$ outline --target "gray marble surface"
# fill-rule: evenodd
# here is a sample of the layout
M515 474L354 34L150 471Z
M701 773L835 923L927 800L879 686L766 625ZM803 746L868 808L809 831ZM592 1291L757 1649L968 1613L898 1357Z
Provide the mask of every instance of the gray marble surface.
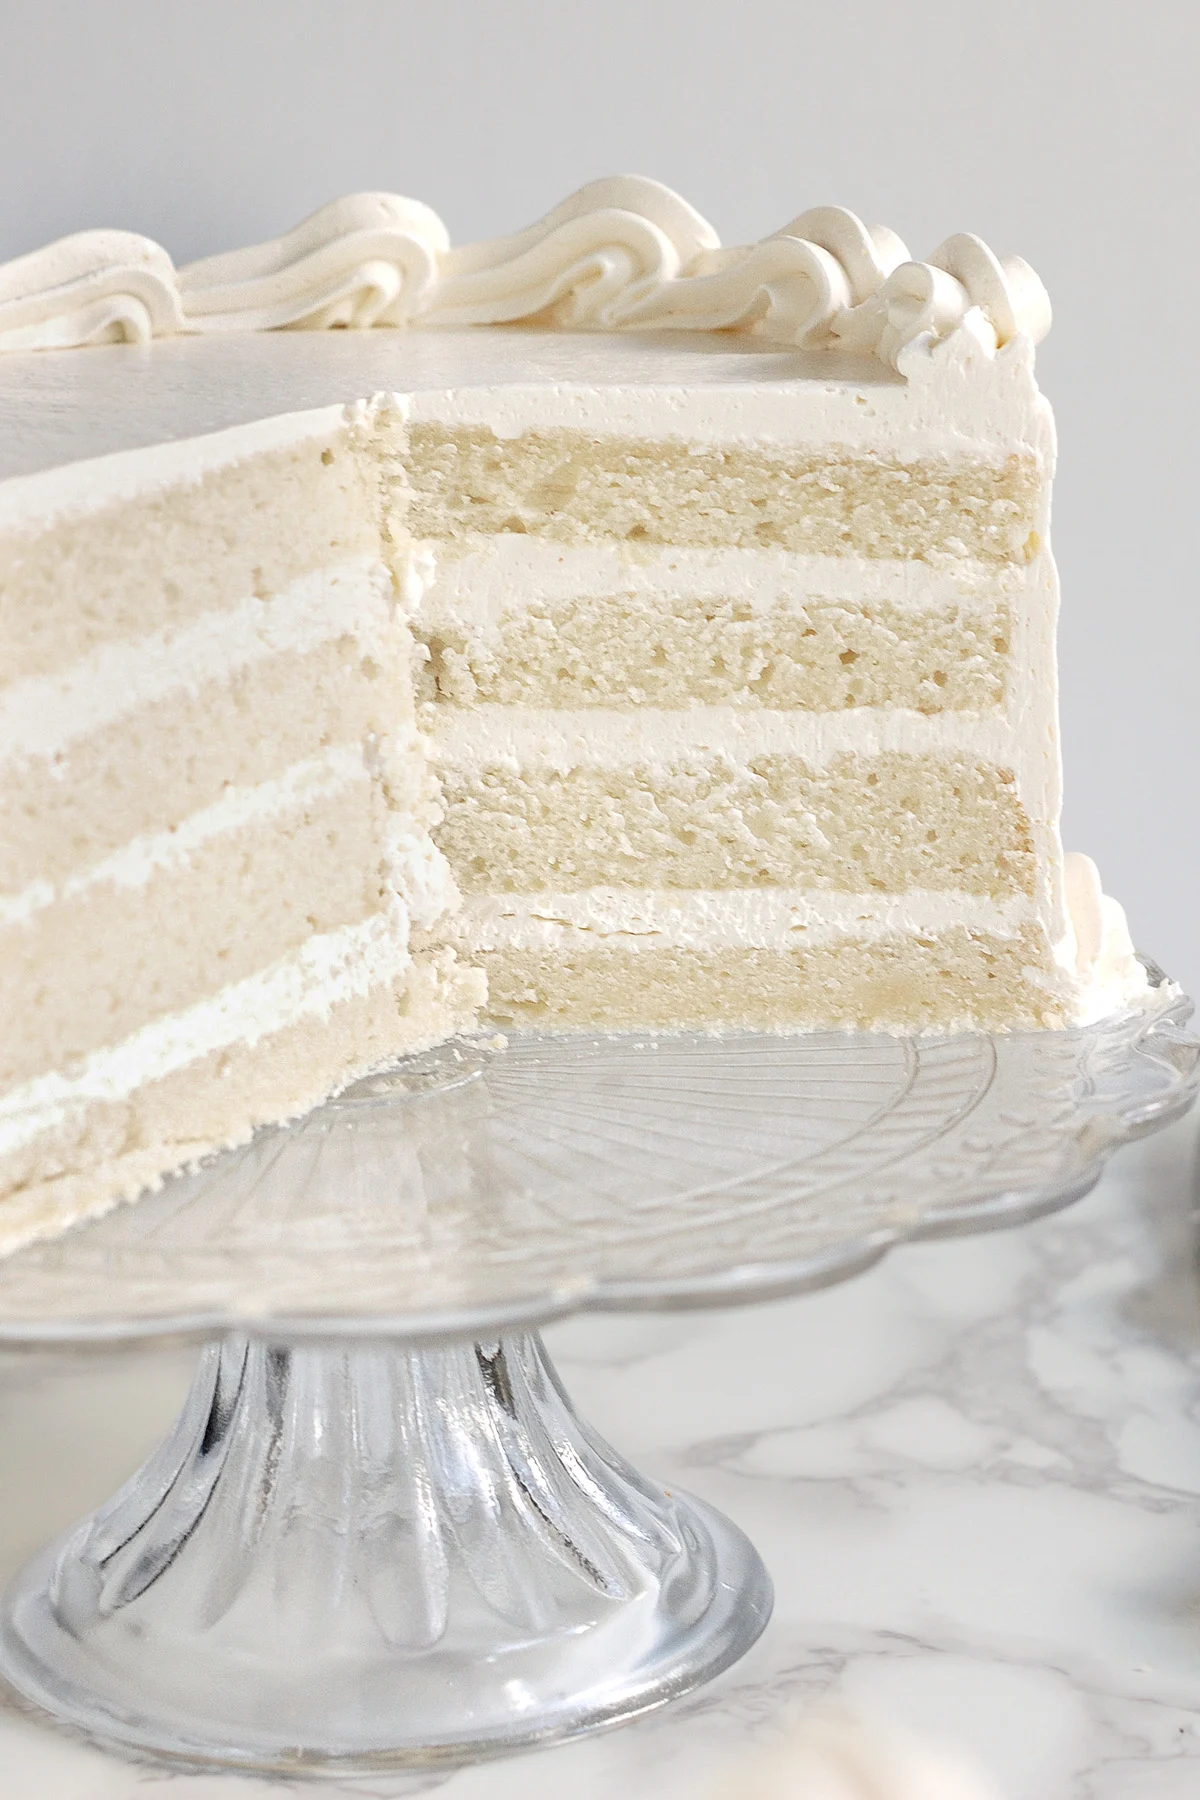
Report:
M777 1613L758 1647L719 1682L669 1711L608 1735L513 1761L422 1780L389 1778L314 1786L162 1771L95 1751L0 1703L1 1800L261 1800L293 1793L390 1797L436 1789L450 1800L602 1800L699 1800L803 1709L830 1699L968 1750L1010 1800L1192 1800L1200 1791L1200 1305L1193 1217L1196 1126L1187 1121L1119 1155L1095 1194L1061 1216L1004 1234L910 1247L844 1288L737 1312L577 1319L547 1334L551 1350L580 1410L651 1475L686 1486L731 1514L757 1542L777 1581ZM187 1354L145 1351L62 1360L41 1354L0 1359L0 1576L114 1488L168 1426L189 1378Z

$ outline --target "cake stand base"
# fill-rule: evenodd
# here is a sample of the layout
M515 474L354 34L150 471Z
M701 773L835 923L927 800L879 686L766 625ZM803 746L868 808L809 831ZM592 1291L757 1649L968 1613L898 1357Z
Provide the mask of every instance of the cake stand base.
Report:
M579 1308L724 1305L821 1287L855 1274L909 1238L1012 1225L1062 1207L1088 1190L1117 1145L1179 1115L1200 1088L1200 1041L1184 1029L1190 1005L1155 971L1143 1006L1079 1030L896 1038L874 1033L521 1034L464 1038L376 1073L293 1125L269 1130L88 1226L0 1259L0 1343L77 1345L169 1337L213 1340L174 1435L120 1495L20 1575L0 1608L0 1674L45 1711L99 1739L176 1759L269 1771L349 1771L471 1761L615 1723L683 1694L737 1659L764 1629L771 1587L755 1552L735 1528L694 1501L653 1488L578 1422L530 1329Z
M536 1336L416 1350L385 1342L287 1347L235 1336L207 1348L186 1406L170 1437L120 1494L27 1567L7 1596L0 1628L0 1667L26 1698L94 1738L184 1761L307 1774L471 1761L614 1724L681 1695L733 1662L757 1639L771 1612L771 1583L754 1549L732 1524L697 1501L653 1487L577 1419Z

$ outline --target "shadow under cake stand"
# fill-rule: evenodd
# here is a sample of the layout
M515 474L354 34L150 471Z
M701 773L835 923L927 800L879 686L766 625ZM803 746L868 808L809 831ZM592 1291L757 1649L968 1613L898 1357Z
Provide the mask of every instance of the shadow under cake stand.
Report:
M1018 1224L1085 1194L1115 1146L1180 1114L1195 1096L1200 1042L1184 1030L1190 1007L1156 975L1148 1008L1085 1030L1020 1035L736 1034L523 1036L463 1039L366 1080L293 1127L270 1130L131 1207L0 1263L0 1342L60 1346L184 1336L209 1342L174 1432L116 1497L34 1560L9 1589L0 1618L0 1671L23 1697L96 1739L185 1761L300 1773L471 1761L612 1724L673 1699L727 1667L757 1639L771 1612L770 1578L740 1530L706 1505L643 1479L573 1414L534 1328L577 1309L725 1305L821 1287L863 1270L903 1240Z

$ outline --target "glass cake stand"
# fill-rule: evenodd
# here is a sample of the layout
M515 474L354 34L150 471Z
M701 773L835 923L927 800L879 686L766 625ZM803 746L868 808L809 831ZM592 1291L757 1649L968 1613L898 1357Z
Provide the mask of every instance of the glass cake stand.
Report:
M662 1704L725 1668L755 1641L770 1614L770 1579L738 1529L699 1501L653 1486L575 1417L534 1329L574 1309L724 1305L820 1287L864 1269L905 1239L1017 1224L1086 1193L1115 1146L1176 1116L1192 1101L1200 1074L1200 1042L1184 1029L1190 1006L1156 974L1148 1007L1083 1031L1023 1035L731 1034L526 1036L463 1039L365 1081L291 1128L274 1130L97 1222L0 1262L0 1342L83 1346L179 1336L208 1340L187 1405L168 1440L117 1496L31 1563L10 1587L0 1620L0 1670L25 1698L96 1739L174 1759L300 1774L467 1761L581 1733Z

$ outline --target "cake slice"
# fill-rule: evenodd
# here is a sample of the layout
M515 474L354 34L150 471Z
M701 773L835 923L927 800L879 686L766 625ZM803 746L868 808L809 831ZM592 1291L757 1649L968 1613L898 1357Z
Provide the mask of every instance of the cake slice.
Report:
M379 194L338 202L280 241L175 270L162 249L124 234L82 234L0 272L0 602L0 1250L106 1206L262 1123L296 1115L369 1068L483 1020L536 1027L1056 1028L1139 1001L1146 979L1089 862L1062 857L1054 636L1058 591L1047 538L1054 431L1032 364L1049 312L1036 276L965 237L912 264L897 239L832 208L804 215L764 243L726 251L687 204L650 182L595 183L524 234L455 250L428 209Z
M386 456L388 412L334 407L147 451L129 452L0 486L1 802L0 931L0 1247L10 1246L137 1190L216 1146L244 1139L257 1124L298 1114L370 1067L470 1024L483 997L483 977L440 946L412 953L412 927L433 929L455 896L451 877L429 836L437 795L414 725L411 635L387 564L377 469Z

